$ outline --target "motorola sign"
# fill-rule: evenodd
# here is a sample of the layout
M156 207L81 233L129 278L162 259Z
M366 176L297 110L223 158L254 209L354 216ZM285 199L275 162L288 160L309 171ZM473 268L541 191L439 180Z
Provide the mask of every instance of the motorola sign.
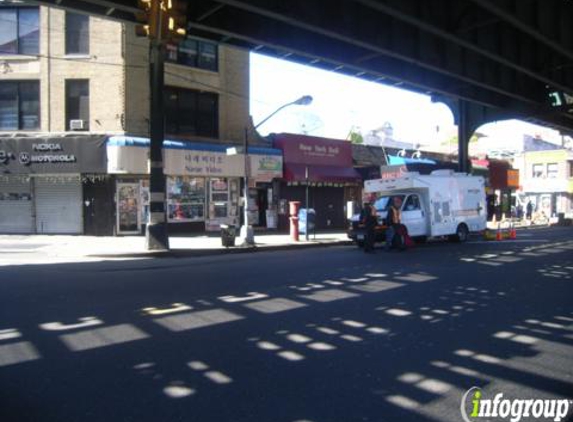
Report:
M14 174L37 173L102 173L106 171L106 162L105 147L106 137L97 136L49 138L14 138L0 139L0 171Z

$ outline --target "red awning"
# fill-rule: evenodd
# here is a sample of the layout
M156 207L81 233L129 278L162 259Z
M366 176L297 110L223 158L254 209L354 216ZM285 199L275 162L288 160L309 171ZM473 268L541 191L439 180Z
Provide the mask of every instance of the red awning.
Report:
M360 175L355 169L346 167L309 165L294 163L284 163L284 180L291 182L304 182L306 179L305 175L306 167L308 167L308 178L309 182L320 182L343 183L363 183Z

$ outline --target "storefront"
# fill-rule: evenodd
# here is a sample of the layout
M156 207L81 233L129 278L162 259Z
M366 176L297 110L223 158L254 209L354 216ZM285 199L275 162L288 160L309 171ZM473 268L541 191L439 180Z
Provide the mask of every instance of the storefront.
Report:
M91 214L84 198L84 185L99 179L105 180L105 138L100 136L87 136L83 137L52 137L0 138L0 233L76 234L84 233L84 214Z
M346 205L348 201L359 200L362 179L353 167L351 143L346 141L290 134L278 134L273 136L273 147L283 150L284 174L279 193L279 228L284 230L288 229L288 201L299 201L304 209L306 205L306 197L308 192L308 208L316 210L316 230L333 229L344 229L346 225Z
M515 202L515 196L512 194L520 187L519 171L512 168L510 163L503 160L485 159L479 160L472 160L472 174L484 176L486 185L487 219L491 222L494 218L498 221L504 218L514 217L523 214L523 207Z
M227 155L227 145L171 141L164 141L164 172L166 176L166 196L167 218L170 232L199 232L219 230L221 224L240 225L242 201L241 202L242 182L245 173L244 155ZM108 173L115 175L116 193L116 225L118 234L133 234L142 233L148 217L149 201L149 166L148 162L149 140L145 138L115 136L108 139L107 145L108 163ZM273 179L282 176L282 156L280 151L268 148L249 148L249 179L251 187L250 191L258 192L257 188L264 189L271 185ZM258 205L252 198L249 202L249 213L258 216Z

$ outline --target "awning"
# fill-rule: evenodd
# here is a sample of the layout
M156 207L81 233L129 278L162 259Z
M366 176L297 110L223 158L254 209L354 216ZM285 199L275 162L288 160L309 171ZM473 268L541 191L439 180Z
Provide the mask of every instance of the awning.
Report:
M284 163L284 180L291 182L306 182L306 168L308 168L308 182L350 183L357 184L362 183L362 179L359 173L353 168L334 166L328 166L308 165L296 163Z
M389 155L388 158L388 164L391 165L413 164L415 163L436 164L436 161L430 159L422 158L415 158L396 156Z
M245 159L243 154L227 155L227 147L232 145L165 140L163 143L164 173L170 176L227 177L243 177L245 173ZM148 154L150 142L149 138L144 138L121 136L114 136L109 138L107 143L108 173L113 174L149 174ZM257 182L269 182L276 178L281 178L283 165L282 152L277 149L253 147L248 149L248 157L250 165L249 177Z

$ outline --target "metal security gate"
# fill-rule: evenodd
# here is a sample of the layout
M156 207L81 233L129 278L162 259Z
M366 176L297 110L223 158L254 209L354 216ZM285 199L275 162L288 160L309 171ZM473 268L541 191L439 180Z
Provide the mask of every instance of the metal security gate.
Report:
M35 229L33 217L33 206L30 179L26 176L6 176L0 178L0 233L5 233L9 234L18 233L33 233Z
M81 234L83 230L82 205L82 189L80 175L58 175L56 176L40 176L34 178L34 186L36 213L36 232L40 234Z

